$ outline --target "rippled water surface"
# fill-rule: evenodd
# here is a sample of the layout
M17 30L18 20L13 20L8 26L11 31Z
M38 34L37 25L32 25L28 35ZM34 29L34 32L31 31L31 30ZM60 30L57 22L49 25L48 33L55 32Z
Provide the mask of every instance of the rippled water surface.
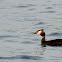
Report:
M40 29L44 29L44 30L46 33L46 40L49 40L58 38L62 38L62 0L0 0L0 62L62 62L62 47L53 47L49 46L43 47L40 45L41 36L39 35L34 35L31 33L35 32L35 31Z

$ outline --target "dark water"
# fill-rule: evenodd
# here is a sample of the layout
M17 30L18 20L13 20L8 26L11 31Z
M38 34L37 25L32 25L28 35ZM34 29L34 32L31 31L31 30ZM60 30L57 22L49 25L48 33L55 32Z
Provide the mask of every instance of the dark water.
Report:
M41 36L39 35L34 35L31 33L35 32L35 31L40 29L44 29L44 30L46 33L46 40L49 40L58 38L62 38L62 0L0 0L0 62L62 62L62 47L50 47L52 46L42 47L40 44Z

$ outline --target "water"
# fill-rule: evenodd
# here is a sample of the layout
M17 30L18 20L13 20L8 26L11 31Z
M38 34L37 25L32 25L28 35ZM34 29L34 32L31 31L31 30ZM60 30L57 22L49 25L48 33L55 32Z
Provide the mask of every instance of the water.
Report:
M49 40L58 38L62 38L62 0L0 0L0 62L62 62L62 47L53 47L49 46L43 47L40 45L41 36L39 35L33 35L32 33L40 29L44 29L44 30L46 33L46 40Z

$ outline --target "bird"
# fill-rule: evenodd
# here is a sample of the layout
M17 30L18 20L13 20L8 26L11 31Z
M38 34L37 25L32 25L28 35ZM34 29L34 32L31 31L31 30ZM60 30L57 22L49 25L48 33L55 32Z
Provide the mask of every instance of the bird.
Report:
M45 45L52 46L62 46L62 39L57 39L46 41L45 38L45 33L43 29L39 30L38 30L34 33L32 34L40 34L42 37L41 42L41 46L42 44L45 48L47 46Z

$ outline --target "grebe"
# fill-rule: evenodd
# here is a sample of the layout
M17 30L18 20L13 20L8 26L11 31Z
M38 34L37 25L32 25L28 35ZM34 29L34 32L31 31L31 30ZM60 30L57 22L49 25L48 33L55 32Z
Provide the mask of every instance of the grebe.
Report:
M47 41L45 41L45 33L42 28L41 30L39 30L32 34L40 34L42 37L41 41L41 45L46 46L46 45L53 46L62 46L62 39L58 39Z

